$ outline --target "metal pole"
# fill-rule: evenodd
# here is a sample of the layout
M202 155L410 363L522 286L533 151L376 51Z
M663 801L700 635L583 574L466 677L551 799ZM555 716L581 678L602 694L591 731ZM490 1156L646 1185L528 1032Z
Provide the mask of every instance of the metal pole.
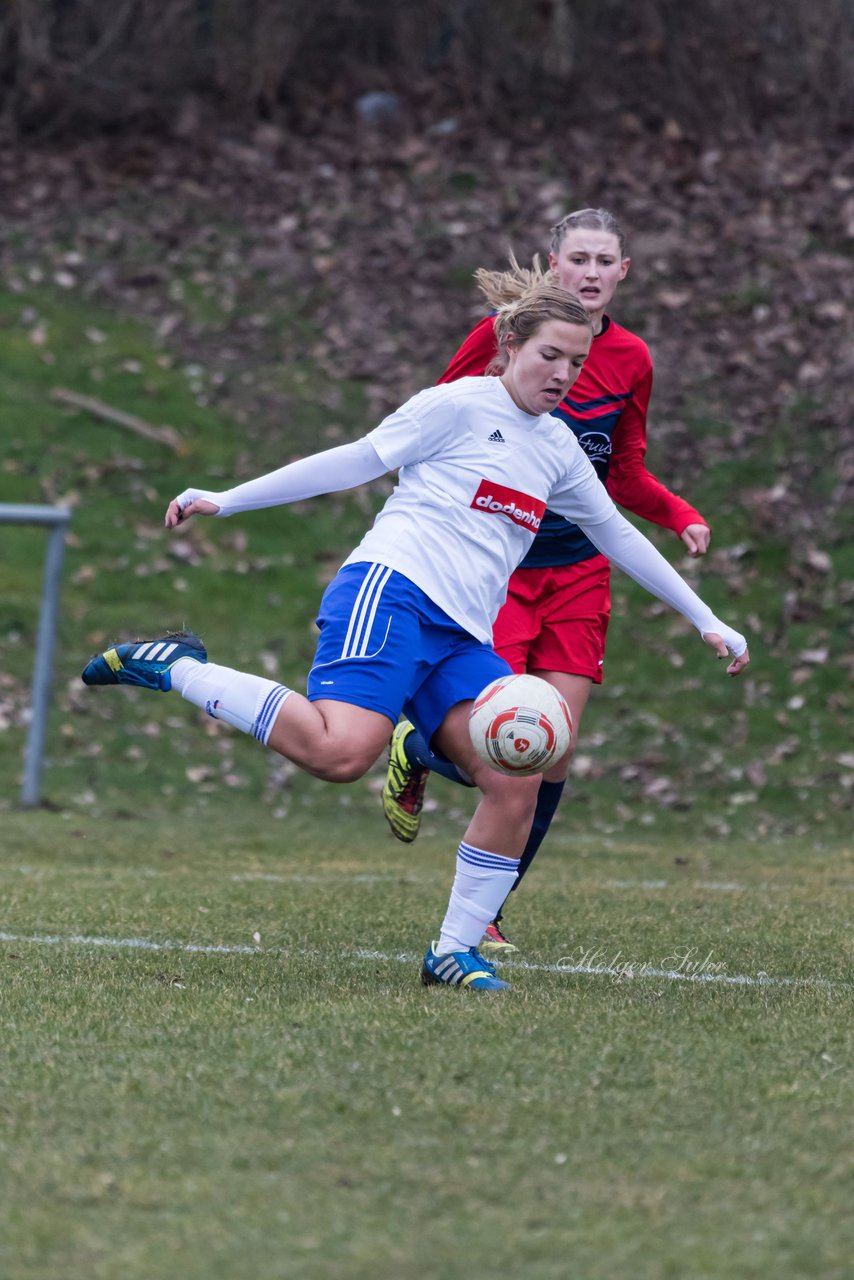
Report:
M52 526L45 563L41 607L38 627L31 695L31 716L26 745L21 800L23 807L36 807L40 800L40 786L46 733L48 705L52 673L66 529L70 523L71 511L67 508L32 505L0 504L0 524L31 524Z
M65 524L56 524L50 536L44 570L42 598L32 682L32 710L26 747L21 802L25 808L39 805L41 777L46 736L49 696L52 677L56 630L65 538Z

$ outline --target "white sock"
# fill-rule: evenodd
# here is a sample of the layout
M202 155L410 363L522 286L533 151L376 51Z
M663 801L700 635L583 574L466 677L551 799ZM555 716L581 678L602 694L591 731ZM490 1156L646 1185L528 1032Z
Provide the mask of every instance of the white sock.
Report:
M186 699L215 718L223 720L245 733L250 734L266 745L278 712L292 690L271 680L211 663L202 664L192 659L182 658L175 663L170 671L172 687Z
M462 842L459 847L455 878L439 940L435 947L436 954L469 949L479 943L487 926L493 921L516 880L520 859L496 855Z

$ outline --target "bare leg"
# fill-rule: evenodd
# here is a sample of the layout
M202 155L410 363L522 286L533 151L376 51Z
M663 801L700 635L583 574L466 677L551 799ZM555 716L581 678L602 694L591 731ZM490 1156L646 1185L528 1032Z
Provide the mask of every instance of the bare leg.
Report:
M572 717L573 733L569 751L549 770L544 773L530 829L526 839L512 891L516 890L530 867L547 834L561 799L563 788L578 741L578 734L581 718L591 692L592 682L589 678L563 673L539 670L531 672L549 682L562 693L569 706ZM494 924L500 922L505 902L496 916Z
M343 702L324 699L312 702L293 691L279 711L268 740L268 746L314 776L327 781L346 782L358 779L373 765L387 744L393 724L385 715Z
M519 857L530 829L540 781L539 776L524 778L509 777L484 764L475 753L469 737L468 722L472 703L468 700L452 708L436 735L436 742L442 752L465 772L482 792L482 796L464 836L466 842L501 856L515 859Z
M563 696L568 703L572 718L573 733L569 751L562 757L560 761L543 775L544 780L551 782L564 781L568 774L572 758L577 748L580 723L592 688L592 682L590 678L564 673L533 669L530 673L543 679L555 687Z
M349 782L361 777L380 755L393 727L387 715L333 699L310 701L301 694L270 679L217 664L182 658L171 668L171 686L187 700L260 741L316 777L332 782Z

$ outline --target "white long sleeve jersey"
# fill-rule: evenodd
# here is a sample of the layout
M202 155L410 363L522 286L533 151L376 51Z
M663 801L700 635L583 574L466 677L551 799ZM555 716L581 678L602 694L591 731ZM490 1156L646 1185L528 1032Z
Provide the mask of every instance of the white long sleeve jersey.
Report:
M466 378L420 392L366 436L387 469L400 468L397 486L371 528L345 562L377 561L401 572L471 634L490 642L494 618L505 598L508 579L530 547L547 506L577 523L599 523L614 513L614 506L572 433L548 413L535 418L517 407L499 378Z
M722 623L654 548L616 509L573 433L549 413L534 417L517 407L499 378L474 376L419 392L359 441L299 461L222 493L189 488L177 499L182 506L199 496L215 502L223 515L290 502L355 486L399 467L398 483L371 527L344 563L378 562L404 574L457 623L480 640L491 643L492 624L506 596L507 581L530 547L547 506L582 528L602 552L654 594L685 615L701 633L718 632L735 654L745 651L745 639Z

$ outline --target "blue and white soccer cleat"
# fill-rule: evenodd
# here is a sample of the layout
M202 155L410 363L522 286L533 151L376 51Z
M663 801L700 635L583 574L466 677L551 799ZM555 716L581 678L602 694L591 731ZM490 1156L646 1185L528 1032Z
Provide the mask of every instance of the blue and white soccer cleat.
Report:
M439 955L435 952L435 943L431 943L426 953L420 976L423 985L443 984L464 987L474 990L500 990L511 989L510 984L503 981L495 975L495 966L481 955L476 948Z
M82 674L83 683L91 686L120 684L133 685L166 692L171 689L171 669L180 658L189 658L200 663L207 663L207 654L201 639L191 631L182 631L149 641L135 641L116 645L90 660Z

